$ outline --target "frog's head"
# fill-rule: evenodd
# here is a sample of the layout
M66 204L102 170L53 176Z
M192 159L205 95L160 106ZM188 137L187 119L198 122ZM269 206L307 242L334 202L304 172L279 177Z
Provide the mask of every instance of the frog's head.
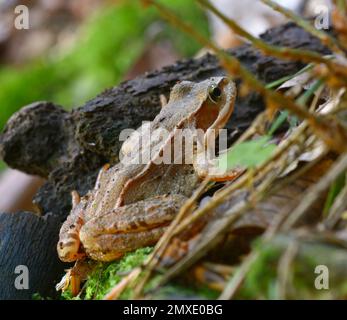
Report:
M184 95L190 97L191 101L188 122L188 126L201 130L199 132L203 131L203 135L197 135L198 146L195 150L194 167L200 177L211 175L210 170L210 165L209 161L213 158L215 151L214 141L220 133L220 130L225 126L233 111L236 95L236 88L235 84L230 78L224 77L213 77L197 84L188 83L184 84L180 90L185 86L187 93L190 86L189 93ZM189 104L185 103L186 107Z
M206 131L213 128L215 132L224 127L233 111L236 94L236 87L233 81L227 77L213 77L198 83L187 81L183 81L175 85L172 90L170 96L170 102L175 102L179 107L175 109L177 112L184 111L191 120L195 122L195 127Z
M197 84L197 85L201 91L200 95L203 99L200 106L196 111L196 119L197 123L196 127L205 130L203 131L212 130L217 131L225 126L233 111L236 94L236 87L234 83L230 78L224 77L214 77Z
M57 249L58 255L61 261L68 262L73 262L85 256L85 253L80 251L83 250L79 236L80 230L84 223L82 217L88 203L87 196L81 199L77 193L78 192L73 191L72 194L73 203L73 207L71 212L68 218L62 226L60 231L59 240L57 245Z

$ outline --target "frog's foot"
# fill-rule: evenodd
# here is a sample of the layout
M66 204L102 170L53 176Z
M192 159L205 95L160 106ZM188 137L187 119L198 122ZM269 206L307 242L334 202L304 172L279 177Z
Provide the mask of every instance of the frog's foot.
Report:
M245 170L243 169L233 169L235 170L231 170L224 172L226 173L212 174L209 176L212 181L219 182L228 181L232 181L236 179L243 174Z
M65 274L59 283L55 285L56 291L60 291L64 292L69 288L70 282L70 273L71 269L67 269L69 270L65 270L66 272Z
M60 290L64 292L70 288L71 294L75 297L80 292L81 282L87 279L88 274L93 270L94 266L92 262L83 259L77 261L73 267L67 270L61 281L56 285L56 290L60 292Z
M56 286L56 290L59 291L65 292L66 291L70 288L73 297L77 296L80 291L80 287L81 281L80 277L73 271L74 267L70 269L66 270L66 273L61 280Z
M102 261L111 261L117 259L126 252L135 250L139 248L155 244L159 240L186 200L186 197L179 195L170 195L166 196L158 196L131 204L119 207L110 212L95 217L87 221L81 228L79 236L84 249L92 259Z
M201 178L209 177L210 180L218 182L225 181L232 181L236 179L245 172L245 168L238 167L231 169L226 168L220 165L217 159L211 160L206 160L205 154L201 153L196 156L193 163L194 169Z

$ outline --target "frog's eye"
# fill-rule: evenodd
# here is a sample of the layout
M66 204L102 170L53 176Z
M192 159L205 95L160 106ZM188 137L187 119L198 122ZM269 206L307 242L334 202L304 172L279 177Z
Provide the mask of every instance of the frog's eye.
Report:
M209 90L209 98L215 103L217 103L220 98L222 94L222 92L220 88L216 86L211 86Z

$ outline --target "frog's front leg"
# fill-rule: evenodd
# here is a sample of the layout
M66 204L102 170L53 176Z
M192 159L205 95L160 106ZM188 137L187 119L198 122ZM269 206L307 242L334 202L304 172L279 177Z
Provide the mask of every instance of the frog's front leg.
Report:
M213 159L209 158L207 152L199 152L195 157L193 163L194 169L196 173L197 173L199 177L204 178L209 177L213 181L230 181L235 179L239 177L246 169L238 167L231 169L225 168L221 166L216 158Z
M55 286L57 291L62 290L63 292L70 288L72 296L77 296L80 291L81 282L86 280L88 276L94 269L97 265L97 262L85 259L80 259L82 260L77 260L74 266L66 271L66 273L59 283Z
M155 244L163 234L170 223L174 218L186 200L186 197L179 195L169 195L165 196L159 196L120 207L110 212L99 215L91 219L82 226L79 236L85 251L92 259L102 261L111 261L120 257L125 253L146 246Z

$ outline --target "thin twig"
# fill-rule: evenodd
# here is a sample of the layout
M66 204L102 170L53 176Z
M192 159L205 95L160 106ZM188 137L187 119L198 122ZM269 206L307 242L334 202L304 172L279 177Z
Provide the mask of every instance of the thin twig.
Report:
M339 159L334 163L329 171L321 178L319 182L311 187L306 194L304 198L283 224L281 228L283 231L287 231L294 226L320 196L339 175L347 169L347 152L346 154L341 155Z
M338 222L341 217L342 214L346 211L347 205L347 185L345 185L336 198L332 206L329 211L327 217L323 223L326 229L333 229Z
M347 146L345 142L347 139L347 134L343 126L338 119L332 118L327 118L318 116L295 103L292 99L288 98L277 92L267 89L262 82L255 78L252 73L242 66L238 59L225 53L208 39L166 8L154 0L146 0L146 2L151 4L157 8L163 17L167 19L169 22L190 35L203 45L213 50L220 60L226 71L235 76L241 77L249 87L256 91L266 98L269 106L273 109L281 107L286 109L298 117L309 122L315 132L330 148L339 153L341 153L347 150ZM334 135L334 139L330 138Z
M288 285L290 282L290 277L292 276L291 271L292 264L295 257L298 251L299 245L294 239L288 246L281 258L278 264L278 279L277 283L278 287L278 298L283 300L286 299L286 294Z
M289 20L294 22L308 32L322 41L321 42L334 52L338 54L344 54L344 52L341 48L339 44L335 39L325 32L317 29L313 26L307 21L300 16L296 15L293 11L287 9L275 2L271 0L260 0L265 4L272 8L274 10L279 12L289 19Z
M235 21L229 18L220 11L207 0L197 0L202 6L212 12L217 16L237 34L242 37L250 41L252 45L261 50L264 54L269 55L287 60L301 61L309 63L315 62L324 64L331 70L332 61L329 59L327 59L320 54L315 52L301 49L294 49L287 47L282 47L269 44L265 42L259 38L255 37L237 24Z

